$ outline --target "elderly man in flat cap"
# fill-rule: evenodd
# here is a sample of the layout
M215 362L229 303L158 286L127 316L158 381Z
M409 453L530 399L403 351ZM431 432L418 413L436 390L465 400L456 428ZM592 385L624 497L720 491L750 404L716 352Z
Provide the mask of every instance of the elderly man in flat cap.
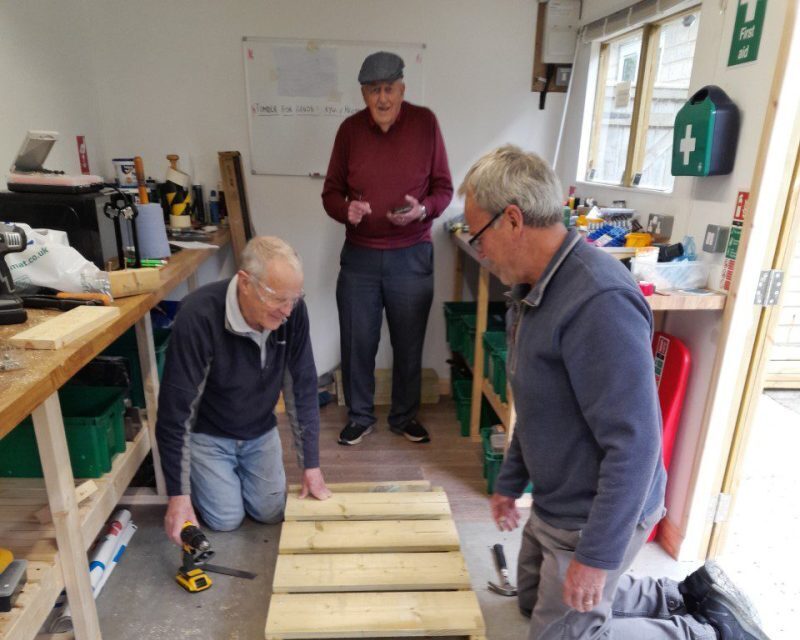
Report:
M386 313L393 351L392 400L388 421L391 431L416 443L430 442L430 435L416 417L420 406L422 349L433 292L433 252L430 226L449 204L453 191L445 148L436 118L430 109L404 102L403 60L394 53L376 52L364 59L358 78L366 108L343 121L336 135L322 194L323 206L330 217L346 226L346 236L340 259L337 300L340 324L343 383L349 420L338 437L341 445L356 445L372 430L376 420L374 409L374 371L384 309Z

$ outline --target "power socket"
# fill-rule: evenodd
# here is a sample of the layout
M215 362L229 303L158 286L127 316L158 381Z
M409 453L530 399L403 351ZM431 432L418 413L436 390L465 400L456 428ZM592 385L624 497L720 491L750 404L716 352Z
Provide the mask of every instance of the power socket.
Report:
M670 215L656 214L651 213L648 217L648 221L646 229L647 233L651 234L654 243L663 243L668 242L672 234L673 225L674 221L674 217Z

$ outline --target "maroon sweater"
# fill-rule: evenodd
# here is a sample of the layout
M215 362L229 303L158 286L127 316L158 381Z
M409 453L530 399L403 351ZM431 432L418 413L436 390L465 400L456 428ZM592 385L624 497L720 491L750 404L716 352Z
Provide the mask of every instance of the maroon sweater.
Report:
M452 198L453 190L444 143L435 117L431 110L403 102L398 118L385 134L375 123L366 108L342 121L336 136L322 193L323 206L330 217L346 225L346 239L353 244L369 248L386 249L404 248L423 242L431 242L431 221L442 213ZM406 193L416 198L427 208L427 217L423 222L415 221L403 227L394 225L385 216L390 210L407 204ZM364 216L357 227L346 222L349 201L357 198L370 203L372 213Z

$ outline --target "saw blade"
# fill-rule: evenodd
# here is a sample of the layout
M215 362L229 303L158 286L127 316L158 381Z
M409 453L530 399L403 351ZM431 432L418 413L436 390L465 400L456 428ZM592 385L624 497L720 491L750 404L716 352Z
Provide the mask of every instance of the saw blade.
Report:
M255 579L258 575L247 571L210 564L201 565L205 571L232 576L247 579Z

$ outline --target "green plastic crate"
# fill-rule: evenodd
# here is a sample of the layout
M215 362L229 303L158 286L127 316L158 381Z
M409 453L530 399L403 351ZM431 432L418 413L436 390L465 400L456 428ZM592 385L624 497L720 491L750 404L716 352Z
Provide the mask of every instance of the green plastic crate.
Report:
M103 352L104 355L125 356L129 363L129 369L131 376L131 402L134 407L145 408L144 389L135 329L131 328L123 334ZM153 328L153 335L154 347L159 378L162 374L171 330L167 328Z
M472 373L463 365L458 365L451 362L450 369L450 394L452 398L456 397L455 382L465 380L471 383L472 379Z
M495 452L492 449L490 440L491 432L491 427L485 427L481 429L481 436L484 454L483 470L487 483L487 494L491 495L494 491L494 486L504 458L504 454ZM532 483L528 483L527 487L525 488L524 493L532 493Z
M454 390L453 397L456 404L456 412L461 428L461 435L465 437L470 435L471 404L472 384L472 380L455 380L453 383ZM499 419L487 400L483 397L481 407L481 417L479 425L481 428L499 423Z
M474 367L474 358L475 336L477 328L476 316L463 316L460 318L459 333L459 348L455 350L462 354L469 364ZM490 313L487 322L487 331L492 332L504 331L505 325L505 315Z
M484 377L490 381L494 390L499 396L502 402L507 402L506 368L507 350L506 336L504 332L486 331L483 336L484 346Z
M463 344L465 340L464 332L466 329L460 321L463 317L467 316L475 318L477 311L477 302L462 302L444 302L444 310L446 326L446 335L449 346L452 350L463 354ZM503 300L502 301L489 302L488 309L489 317L504 318L506 310L506 304Z
M490 443L491 427L486 427L481 429L481 437L483 445L484 457L484 476L487 481L487 493L491 495L493 492L495 482L503 460L503 453L497 453L493 451Z
M58 391L73 474L76 478L97 478L110 471L113 457L125 449L124 420L124 390L116 387L87 387L67 385ZM43 477L32 421L30 417L25 420L0 441L0 477Z

